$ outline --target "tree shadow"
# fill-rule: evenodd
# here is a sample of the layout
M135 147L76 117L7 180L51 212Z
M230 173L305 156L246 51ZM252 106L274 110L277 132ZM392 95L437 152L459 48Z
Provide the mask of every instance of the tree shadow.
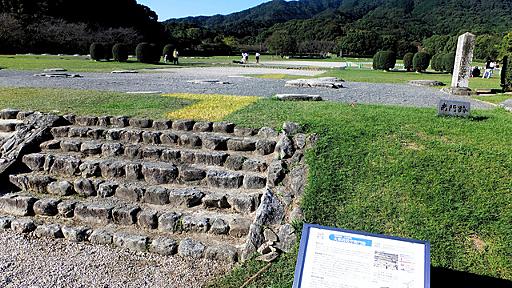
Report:
M512 288L512 281L494 278L493 277L483 276L465 272L457 271L449 269L436 267L432 267L431 272L431 287L435 288L439 287L462 288L482 288L486 287L491 288Z

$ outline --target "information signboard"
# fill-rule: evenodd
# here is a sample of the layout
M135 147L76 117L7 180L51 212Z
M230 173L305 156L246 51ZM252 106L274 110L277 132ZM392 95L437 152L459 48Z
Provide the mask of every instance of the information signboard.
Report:
M430 242L367 233L327 227L316 225L306 224L303 229L293 287L298 288L385 288L430 288Z

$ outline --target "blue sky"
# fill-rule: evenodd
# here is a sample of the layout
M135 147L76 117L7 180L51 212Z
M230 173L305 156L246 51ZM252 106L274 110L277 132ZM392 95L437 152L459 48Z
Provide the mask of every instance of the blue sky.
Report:
M218 14L227 14L247 9L268 1L270 0L137 0L138 3L149 7L158 14L160 22L172 18L179 18L189 16L196 16L203 15L208 16Z

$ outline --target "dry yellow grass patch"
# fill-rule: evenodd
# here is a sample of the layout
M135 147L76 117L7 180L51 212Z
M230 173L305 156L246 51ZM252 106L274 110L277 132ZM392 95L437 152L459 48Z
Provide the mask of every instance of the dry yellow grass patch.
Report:
M182 109L168 113L168 117L171 119L192 119L197 120L220 121L230 114L242 109L258 101L261 98L253 96L236 96L213 94L197 94L178 93L174 94L166 94L165 97L174 97L182 99L195 101L195 103Z

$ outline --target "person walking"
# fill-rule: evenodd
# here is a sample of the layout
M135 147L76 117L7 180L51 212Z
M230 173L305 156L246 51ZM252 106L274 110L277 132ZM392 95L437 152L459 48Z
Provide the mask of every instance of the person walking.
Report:
M176 48L173 52L173 64L178 65L179 65L179 52Z
M260 60L260 54L258 51L255 55L256 60L256 64L259 64Z

